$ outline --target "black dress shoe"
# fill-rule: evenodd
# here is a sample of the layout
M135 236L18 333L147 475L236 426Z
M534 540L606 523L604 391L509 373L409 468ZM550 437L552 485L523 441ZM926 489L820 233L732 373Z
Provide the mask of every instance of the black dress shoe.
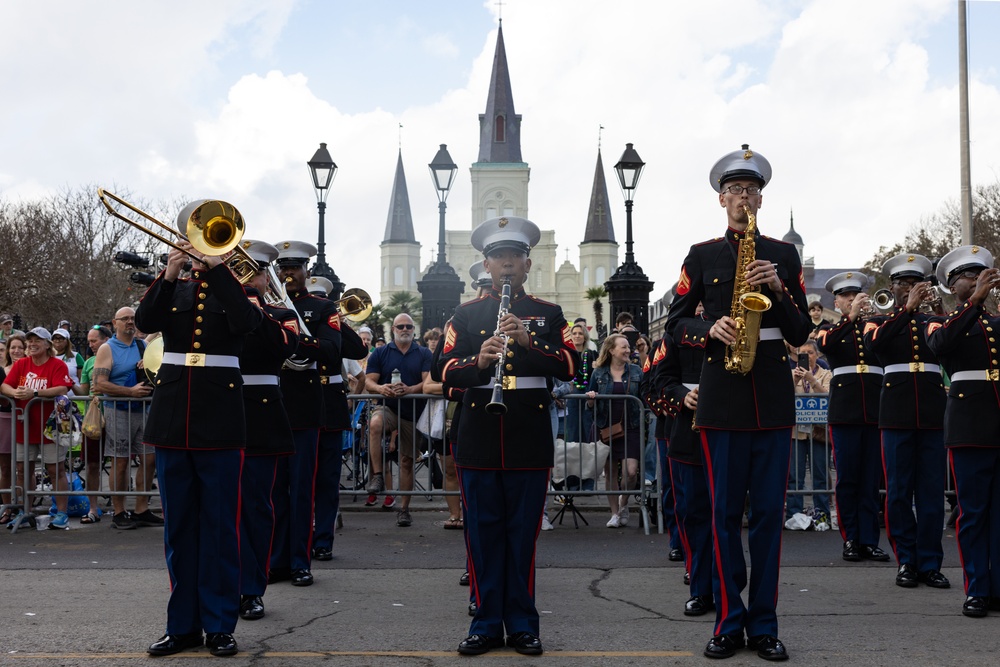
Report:
M939 570L928 570L919 573L918 578L919 582L934 588L945 589L950 588L950 582Z
M684 585L690 585L690 572L686 571L684 575L683 580Z
M842 554L843 560L851 562L860 562L863 558L858 546L854 541L849 540L844 542Z
M525 655L539 655L543 653L543 649L542 644L538 636L528 632L519 632L512 635L508 636L506 642L508 646L514 649L517 653Z
M313 576L309 570L303 569L292 570L291 577L291 582L293 586L309 586L313 584Z
M261 596L241 596L240 613L240 617L245 620L258 620L264 617L265 613L265 609L262 600Z
M333 558L332 549L324 547L319 547L313 550L313 559L320 561L331 561Z
M459 585L464 586L470 586L470 576L468 570L459 578Z
M749 639L747 643L750 648L756 650L759 657L766 660L775 661L780 661L787 660L789 656L783 644L777 637L766 635L761 635Z
M704 595L700 596L692 596L685 604L684 615L691 616L698 616L703 615L715 609L714 601L711 595Z
M978 618L987 616L989 607L989 603L988 598L984 597L969 596L963 605L962 612L965 616Z
M204 642L203 635L200 632L196 633L173 635L167 634L160 639L149 646L147 650L148 654L154 656L165 656L175 654L185 650L202 646Z
M890 559L890 555L877 546L867 545L862 545L861 550L861 554L864 559L867 560L879 562L888 562Z
M287 568L271 568L268 574L268 583L272 584L285 581L289 581L291 578L291 571Z
M684 556L683 551L679 548L674 548L669 551L668 556L668 560L672 562L678 562L684 560Z
M470 602L468 606L468 615L473 617L477 614L478 610L478 605L474 602Z
M235 655L238 651L237 643L232 635L228 633L207 633L205 642L211 654L218 657L230 656Z
M711 638L703 652L706 657L713 658L728 658L733 656L737 650L744 647L745 641L742 635L718 635Z
M487 652L492 649L504 647L504 639L501 637L491 637L483 635L474 634L469 636L458 645L458 653L465 655L479 655Z
M918 586L918 576L914 566L907 564L905 564L900 566L896 576L895 582L897 586L912 588Z

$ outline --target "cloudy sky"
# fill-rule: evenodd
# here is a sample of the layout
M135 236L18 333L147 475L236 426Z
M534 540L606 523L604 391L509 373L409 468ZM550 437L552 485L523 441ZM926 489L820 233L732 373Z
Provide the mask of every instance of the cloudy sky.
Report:
M499 8L494 0L199 0L86 2L51 0L0 3L0 87L7 102L0 106L0 197L18 201L87 185L126 189L148 200L219 198L236 203L248 221L248 238L316 240L316 203L305 163L324 141L340 168L327 205L328 259L344 282L377 295L379 258L397 152L401 143L415 224L428 263L436 245L437 201L426 167L442 142L461 168L449 201L448 228L471 227L469 165L478 157L478 115L485 107ZM659 0L506 0L501 8L516 109L522 116L522 151L531 168L529 217L558 236L560 259L578 260L601 125L606 177L629 141L648 163L634 201L636 259L655 282L654 298L669 288L690 244L721 233L724 219L707 178L715 159L747 142L770 160L775 171L758 221L763 232L780 237L787 231L790 211L818 266L854 267L959 196L957 0L704 0L684 3ZM969 17L973 183L994 183L1000 176L1000 41L1000 1L970 0ZM625 238L624 203L613 217L619 241ZM623 202L615 186L611 201Z

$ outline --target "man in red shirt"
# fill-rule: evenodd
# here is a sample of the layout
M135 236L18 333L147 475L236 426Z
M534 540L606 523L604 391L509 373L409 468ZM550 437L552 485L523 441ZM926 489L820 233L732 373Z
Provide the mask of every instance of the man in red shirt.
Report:
M0 388L4 395L15 399L19 417L30 403L27 429L19 425L16 431L18 469L15 480L33 480L33 463L40 450L55 491L66 490L65 460L67 448L52 442L44 442L43 429L51 407L47 401L33 400L40 398L52 398L65 394L74 383L69 375L67 365L61 360L53 357L51 334L45 328L37 327L26 333L27 355L15 362ZM68 524L67 508L68 496L56 495L55 500L58 511L50 525L56 528L66 528ZM24 452L23 447L27 443L28 472L26 478L23 473Z

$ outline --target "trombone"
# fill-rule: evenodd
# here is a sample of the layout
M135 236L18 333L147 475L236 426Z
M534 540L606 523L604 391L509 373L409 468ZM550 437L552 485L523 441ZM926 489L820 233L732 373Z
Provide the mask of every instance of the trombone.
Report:
M245 231L245 224L242 216L234 206L224 201L207 199L191 202L180 211L177 218L177 229L172 228L111 192L98 187L98 197L110 214L171 247L185 253L195 261L202 262L203 258L183 249L170 239L119 212L109 200L128 209L189 243L204 256L221 256L235 250L236 259L228 263L240 282L244 284L253 276L257 269L257 264L239 245Z
M362 289L358 288L352 288L345 291L341 299L334 301L341 316L355 323L363 322L368 319L372 311L372 300L368 293Z

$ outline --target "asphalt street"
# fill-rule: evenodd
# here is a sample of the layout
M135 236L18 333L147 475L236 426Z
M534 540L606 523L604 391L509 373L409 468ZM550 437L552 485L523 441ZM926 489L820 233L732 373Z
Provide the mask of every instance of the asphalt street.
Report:
M488 665L526 664L529 660L552 665L713 665L701 652L712 633L713 616L690 618L681 613L687 596L682 564L667 562L667 537L655 534L647 536L633 524L619 531L605 528L606 513L595 507L584 512L591 525L574 529L570 520L539 537L537 596L545 655L532 659L503 648L480 657L461 657L454 650L468 632L467 589L457 584L465 563L461 531L443 530L444 502L416 501L413 527L396 528L394 514L367 507L347 496L344 508L345 527L336 534L334 561L314 564L315 586L300 589L284 583L270 587L265 598L268 616L257 622L240 622L236 634L241 650L227 665L467 665L478 660ZM167 658L148 659L144 648L163 633L169 584L163 560L162 529L111 530L109 520L83 527L74 518L71 531L0 533L0 665L54 665L130 664L160 660L171 666L215 661L204 649ZM838 532L784 532L779 606L780 635L796 665L996 666L1000 639L1000 613L983 619L966 619L960 612L964 596L953 530L945 530L945 573L953 581L951 590L903 589L894 585L895 564L846 563L840 559L841 540ZM755 653L743 649L724 665L762 665Z

